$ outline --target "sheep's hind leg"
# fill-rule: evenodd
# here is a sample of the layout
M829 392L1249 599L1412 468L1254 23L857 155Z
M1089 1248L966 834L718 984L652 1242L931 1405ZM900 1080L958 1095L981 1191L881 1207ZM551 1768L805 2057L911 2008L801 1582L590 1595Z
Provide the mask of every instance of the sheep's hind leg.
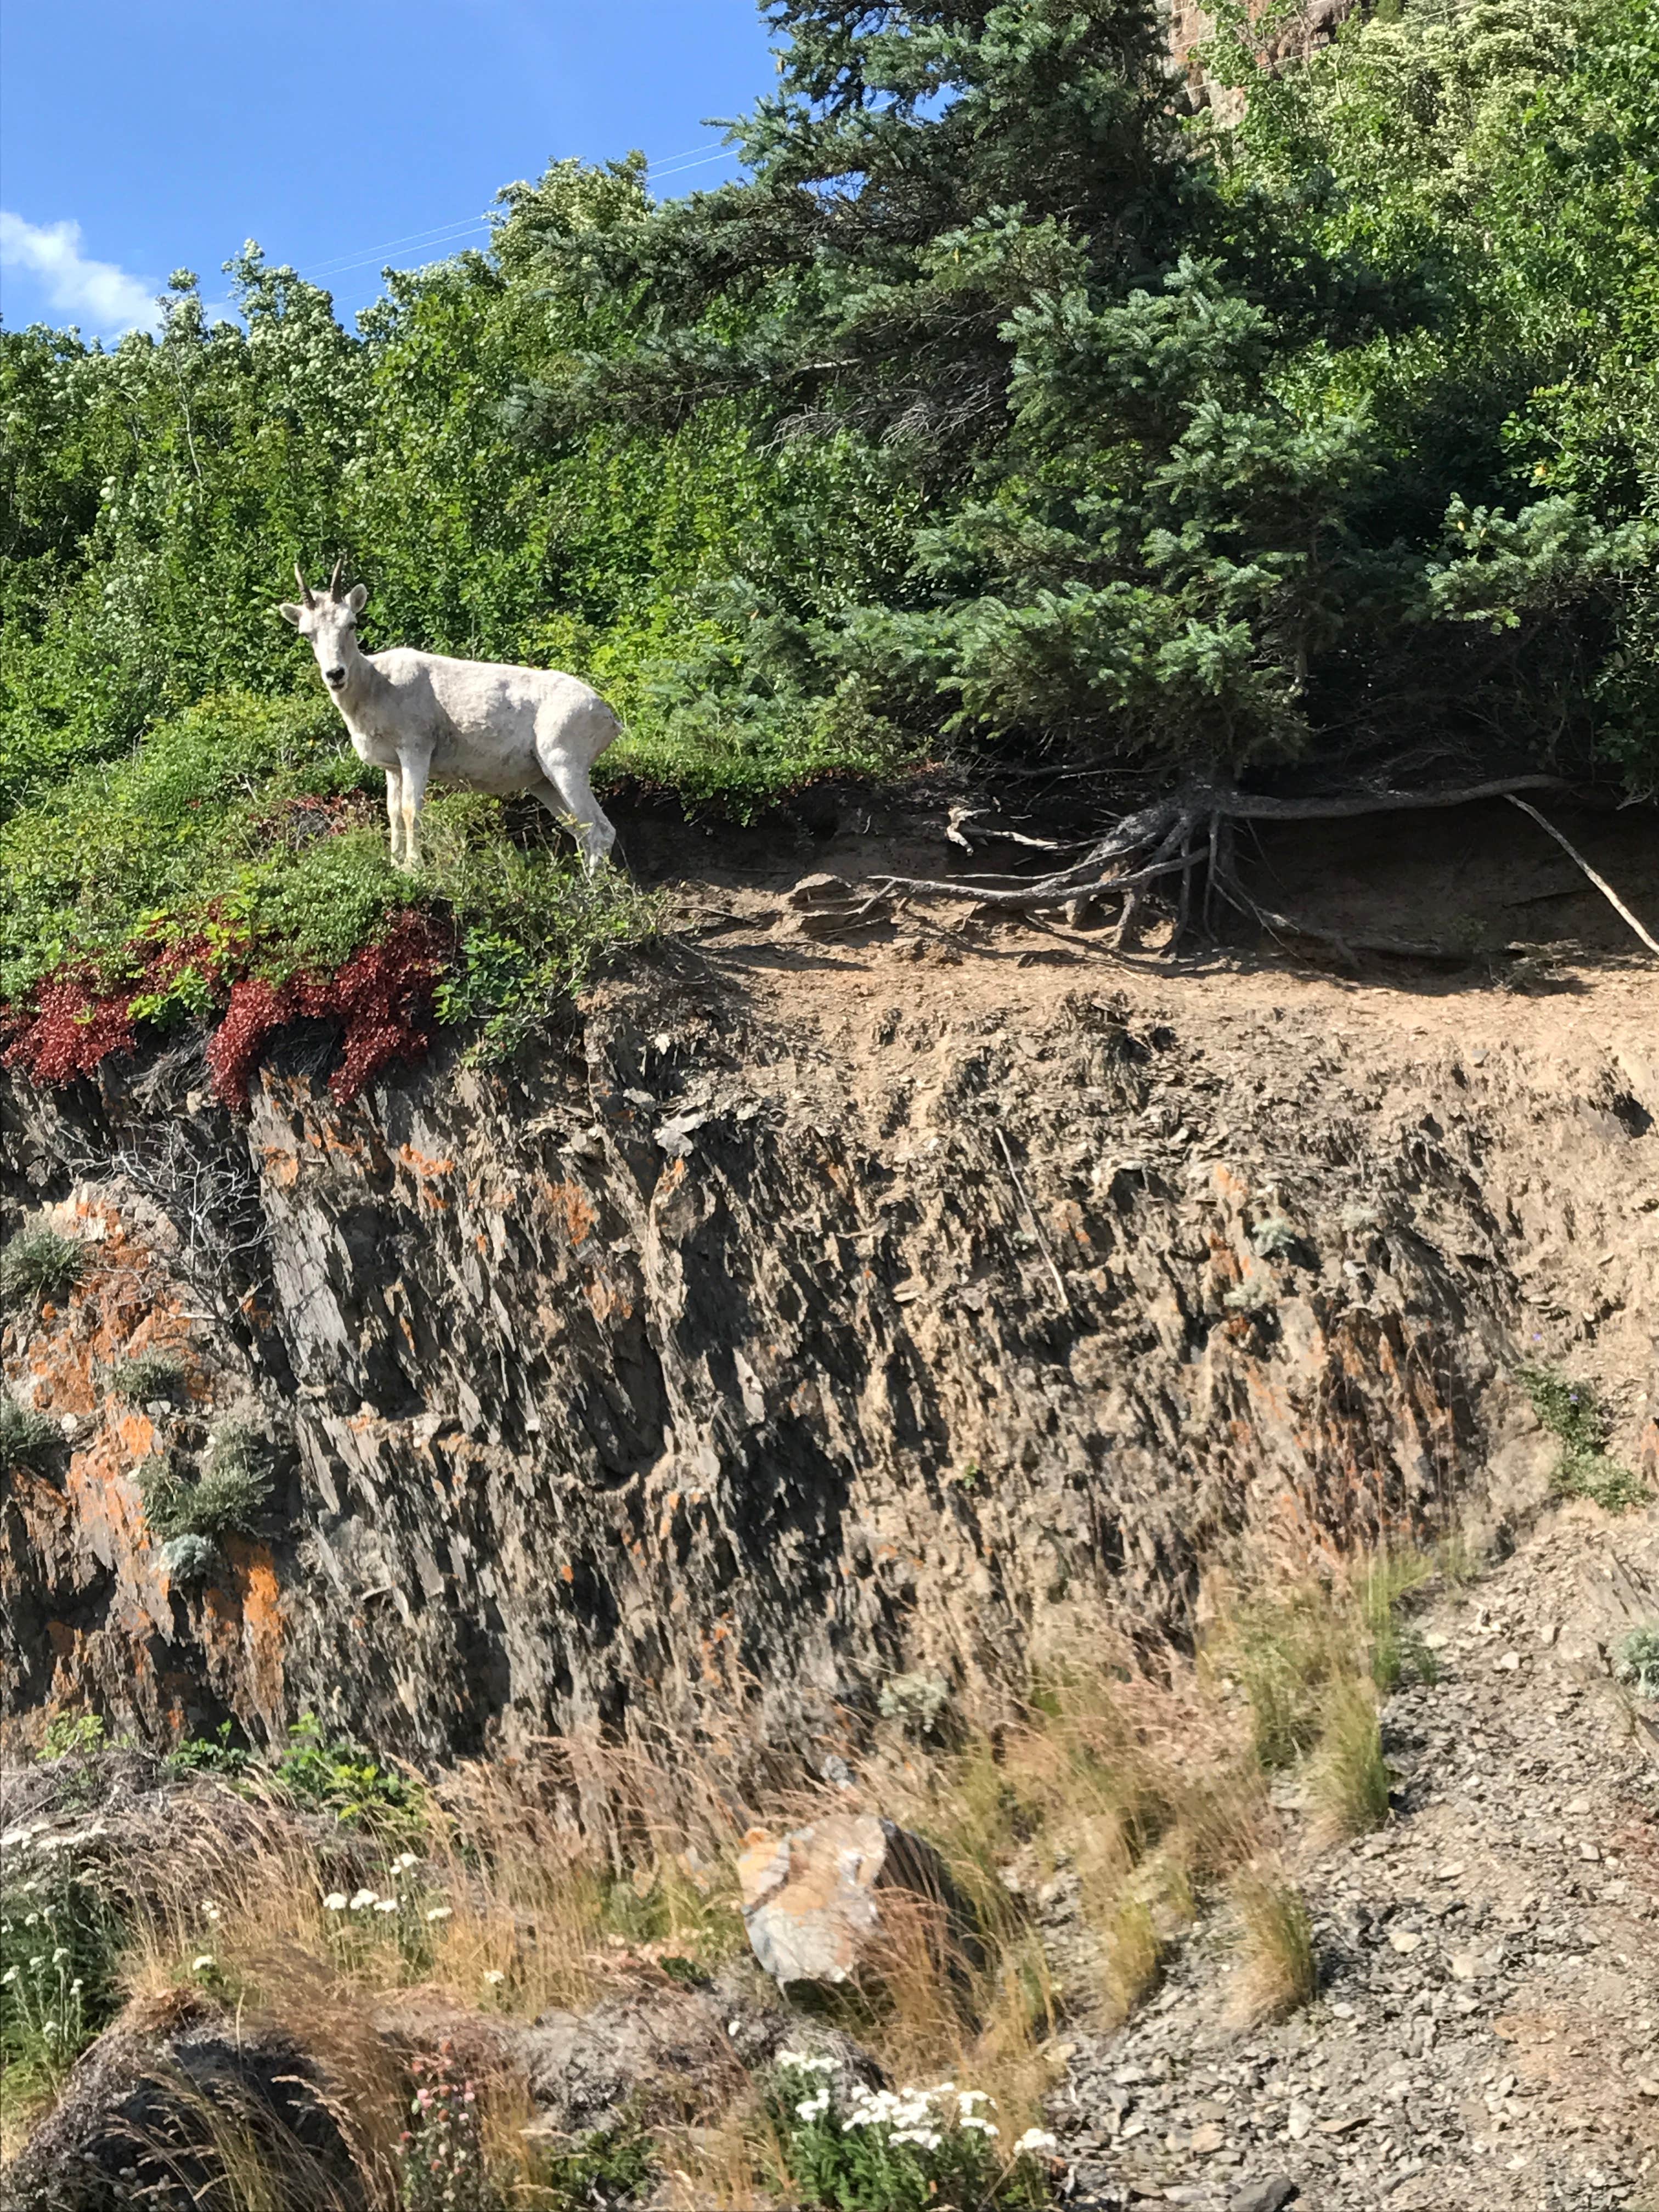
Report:
M400 811L404 833L403 854L397 865L409 872L418 869L422 863L419 848L418 826L428 773L428 763L404 758L400 764L401 800Z
M572 826L587 874L592 875L608 861L617 835L592 793L587 769L574 762L545 764L547 784L537 789L535 796L560 819Z
M402 806L402 778L400 768L395 766L386 769L386 799L389 836L390 858L393 867L401 866L404 846Z

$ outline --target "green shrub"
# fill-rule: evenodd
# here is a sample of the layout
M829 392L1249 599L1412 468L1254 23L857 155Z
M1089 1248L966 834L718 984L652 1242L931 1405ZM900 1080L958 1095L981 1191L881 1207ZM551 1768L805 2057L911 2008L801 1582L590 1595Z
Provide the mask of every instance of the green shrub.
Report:
M21 1405L8 1394L0 1394L0 1468L26 1468L36 1473L46 1473L64 1442L58 1424L40 1412Z
M83 1275L86 1256L79 1243L42 1226L16 1235L0 1255L0 1309L17 1310L47 1301L60 1302Z
M339 1823L361 1826L381 1833L400 1834L424 1826L423 1800L418 1784L379 1764L367 1750L346 1738L327 1738L315 1714L308 1711L289 1728L287 1746L270 1761L264 1770L276 1790L291 1802L331 1814Z
M135 1471L146 1525L151 1535L164 1544L191 1537L216 1542L228 1534L254 1534L273 1489L270 1477L257 1462L258 1442L252 1432L228 1424L215 1432L215 1458L206 1472L181 1477L169 1455L152 1454Z
M233 1723L227 1718L211 1735L187 1737L166 1755L165 1764L169 1771L179 1776L204 1771L233 1778L245 1775L254 1762L254 1754L247 1749L232 1744Z
M92 1755L104 1748L108 1741L106 1729L101 1717L92 1712L58 1716L48 1724L38 1755L39 1761L48 1764L66 1757Z
M181 1384L185 1373L184 1362L176 1352L160 1347L154 1347L116 1363L111 1371L111 1390L128 1403L141 1405L155 1400L171 1396Z

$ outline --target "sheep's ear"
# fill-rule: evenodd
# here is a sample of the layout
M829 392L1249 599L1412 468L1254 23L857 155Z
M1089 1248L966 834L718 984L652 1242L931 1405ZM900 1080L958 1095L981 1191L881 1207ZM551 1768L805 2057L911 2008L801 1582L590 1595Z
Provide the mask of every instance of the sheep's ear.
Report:
M360 583L352 587L346 596L346 604L354 616L361 612L367 601L368 594L366 585Z
M282 617L297 629L301 627L305 610L294 603L285 602L280 604L277 611Z

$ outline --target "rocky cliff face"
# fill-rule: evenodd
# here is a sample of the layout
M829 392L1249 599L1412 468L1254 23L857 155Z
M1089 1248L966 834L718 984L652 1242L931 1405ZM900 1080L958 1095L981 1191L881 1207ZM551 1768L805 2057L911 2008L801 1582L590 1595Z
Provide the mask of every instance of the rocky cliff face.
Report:
M188 1044L94 1091L3 1093L7 1226L40 1212L83 1241L89 1265L63 1306L14 1316L3 1342L8 1386L66 1430L58 1457L8 1473L3 1523L11 1721L85 1704L151 1743L231 1716L259 1740L308 1709L382 1747L435 1758L557 1734L659 1744L689 1731L744 1762L765 1747L818 1770L886 1695L975 1694L1111 1622L1143 1639L1202 1624L1202 1568L1249 1543L1301 1561L1330 1539L1377 1540L1470 1504L1498 1519L1540 1495L1553 1457L1510 1378L1518 1346L1626 1331L1628 1372L1659 1305L1659 1249L1625 1233L1654 1187L1656 1070L1592 1054L1570 1098L1516 1051L1446 1042L1421 1072L1249 996L1198 1023L1034 971L982 992L919 960L841 994L841 1026L760 996L651 975L599 994L538 1060L485 1072L441 1056L342 1108L319 1079L326 1041L295 1040L266 1067L246 1121L211 1104ZM275 1486L256 1534L225 1535L206 1574L179 1583L144 1522L135 1470L160 1444L189 1461L227 1411L258 1426ZM167 1343L186 1362L179 1402L118 1405L106 1386L116 1358Z

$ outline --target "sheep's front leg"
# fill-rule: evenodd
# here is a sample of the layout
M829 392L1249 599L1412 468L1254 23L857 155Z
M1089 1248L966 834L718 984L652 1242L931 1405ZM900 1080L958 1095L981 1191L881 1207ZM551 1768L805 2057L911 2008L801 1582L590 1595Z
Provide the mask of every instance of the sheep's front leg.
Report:
M398 865L410 872L422 866L417 829L430 767L428 760L405 756L400 757L401 811L404 836L403 854Z
M402 866L404 846L404 833L402 770L395 764L386 769L386 799L389 835L390 859L394 867Z

